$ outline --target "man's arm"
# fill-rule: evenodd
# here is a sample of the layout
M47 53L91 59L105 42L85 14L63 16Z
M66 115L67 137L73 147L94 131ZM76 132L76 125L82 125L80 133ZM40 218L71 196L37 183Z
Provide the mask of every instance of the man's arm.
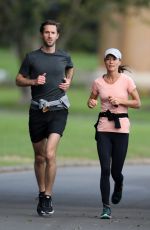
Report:
M66 71L66 76L64 78L64 82L59 85L59 88L65 91L67 91L69 88L71 84L73 78L74 68L68 68Z
M74 68L70 68L66 70L66 78L70 80L70 84L73 78Z
M44 73L43 75L39 75L36 79L29 79L24 76L23 75L19 73L16 78L16 85L21 87L34 86L41 85L45 84L46 81L45 76L46 74Z
M16 85L22 87L31 86L35 85L35 80L33 79L29 79L22 75L23 74L18 74L16 78Z

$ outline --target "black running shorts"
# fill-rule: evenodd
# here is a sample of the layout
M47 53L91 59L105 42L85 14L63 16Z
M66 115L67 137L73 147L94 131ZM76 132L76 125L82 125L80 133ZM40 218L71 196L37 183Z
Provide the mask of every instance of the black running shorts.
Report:
M48 138L49 134L54 133L58 133L61 137L62 135L66 125L68 114L68 110L64 109L52 111L50 111L43 113L42 110L36 110L30 109L29 112L29 130L31 141L34 143L38 142L45 138Z

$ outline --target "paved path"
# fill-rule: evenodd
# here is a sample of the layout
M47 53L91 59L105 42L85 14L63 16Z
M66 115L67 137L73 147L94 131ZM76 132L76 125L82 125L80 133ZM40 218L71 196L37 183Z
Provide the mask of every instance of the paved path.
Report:
M23 230L99 230L119 230L123 229L128 230L150 230L150 165L126 165L124 169L125 182L123 198L120 204L116 206L112 204L112 214L113 218L110 220L101 220L99 216L102 207L99 192L99 176L100 172L98 166L86 167L88 166L76 167L60 167L58 170L54 190L53 202L54 204L55 214L49 218L38 217L35 210L36 206L35 195L36 197L37 187L33 171L1 173L0 176L0 230L14 230L18 229Z

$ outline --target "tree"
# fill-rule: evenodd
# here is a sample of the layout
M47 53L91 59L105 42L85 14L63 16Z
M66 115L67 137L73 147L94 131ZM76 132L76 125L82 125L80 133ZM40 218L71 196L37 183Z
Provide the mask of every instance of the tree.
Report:
M101 0L40 0L30 0L26 1L22 0L6 0L4 1L0 1L0 31L1 35L0 39L1 43L8 45L12 45L16 48L17 54L21 61L25 53L35 47L35 42L37 38L37 34L39 30L39 25L42 20L50 18L60 21L63 26L63 35L60 40L61 47L66 47L70 40L79 32L87 26L90 29L94 25L96 25L94 30L96 30L96 27L104 14L109 15L110 10L118 10L125 13L127 7L131 6L142 7L140 6L150 7L150 0L107 0L109 1Z
M0 40L2 45L10 46L13 47L16 52L19 62L21 62L27 52L35 47L36 41L36 37L39 25L42 19L43 11L44 13L47 8L47 4L50 2L47 0L42 1L38 0L30 0L26 1L22 0L7 0L3 1L0 1L0 9L1 13L0 18L0 28L1 38ZM21 102L25 102L30 99L30 89L27 87L23 87L25 88L21 88L22 94Z
M60 39L60 46L63 48L71 47L72 48L84 48L88 50L94 50L96 38L98 38L98 32L99 22L103 20L103 15L108 15L109 17L109 12L113 10L118 10L124 13L129 6L142 7L140 6L149 7L150 5L150 0L91 0L30 0L26 1L22 0L6 0L4 1L0 1L0 35L1 33L0 40L1 44L9 46L13 46L16 51L17 56L20 61L21 62L24 57L25 53L35 48L37 43L37 35L39 31L39 26L42 20L49 19L47 18L59 20L63 26L63 35ZM27 98L28 92L27 88L22 88L23 95L22 99ZM76 45L78 40L78 46Z

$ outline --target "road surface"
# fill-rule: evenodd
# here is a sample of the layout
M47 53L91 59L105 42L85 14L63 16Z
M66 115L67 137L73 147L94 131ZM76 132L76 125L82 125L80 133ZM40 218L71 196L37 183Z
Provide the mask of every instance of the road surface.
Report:
M116 205L112 205L112 220L102 220L99 218L102 207L99 189L99 180L100 170L98 166L59 167L57 173L56 179L54 187L53 202L55 212L53 216L48 218L38 217L36 213L36 205L37 187L33 170L18 172L14 172L0 173L0 230L62 230L102 230L119 230L123 229L128 230L150 230L150 165L125 165L123 173L125 177L123 198L120 204ZM113 182L111 181L112 188L113 190Z

